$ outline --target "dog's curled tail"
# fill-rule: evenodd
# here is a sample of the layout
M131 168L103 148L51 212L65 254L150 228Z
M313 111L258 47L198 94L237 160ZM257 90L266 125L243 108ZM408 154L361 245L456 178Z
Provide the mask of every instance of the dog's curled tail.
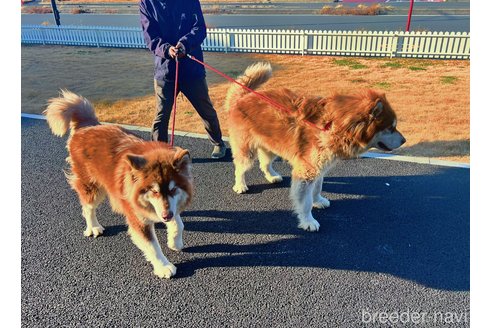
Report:
M98 125L99 123L95 115L94 109L91 103L85 98L67 90L61 90L61 96L57 98L52 98L48 100L48 105L46 109L43 113L46 117L48 123L54 135L61 136L65 135L65 134L70 127L73 131L82 127Z
M235 80L240 83L253 90L257 89L271 78L272 74L272 68L270 63L262 62L258 62L247 67L244 73ZM232 84L228 91L226 96L224 109L229 110L235 101L248 92L249 91L236 84Z

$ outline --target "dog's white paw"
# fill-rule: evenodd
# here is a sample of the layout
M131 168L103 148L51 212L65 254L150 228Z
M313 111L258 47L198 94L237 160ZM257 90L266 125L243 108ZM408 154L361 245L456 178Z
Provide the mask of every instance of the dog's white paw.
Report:
M315 208L322 209L330 207L330 201L326 198L319 196L313 203L313 207Z
M98 237L98 236L103 234L104 228L104 227L100 226L89 227L88 226L84 232L84 236L88 237L93 236L94 236L94 238Z
M241 194L246 192L250 189L246 186L248 185L242 184L238 184L234 185L233 189L236 193Z
M306 231L312 232L319 231L320 223L314 219L310 220L304 220L299 223L298 228L300 228Z
M282 176L278 175L274 175L270 176L266 176L267 181L273 184L275 183L279 183L283 181L283 180Z
M158 276L160 278L164 278L169 279L176 274L177 269L176 268L172 263L164 264L161 263L154 265L154 274Z
M172 240L168 241L168 248L175 251L181 251L183 249L184 245L183 241L181 240L175 241L173 240L171 241Z

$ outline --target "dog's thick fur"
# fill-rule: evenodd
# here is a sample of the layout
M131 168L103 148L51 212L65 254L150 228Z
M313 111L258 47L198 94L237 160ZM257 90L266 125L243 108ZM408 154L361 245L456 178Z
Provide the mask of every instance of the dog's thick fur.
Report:
M285 110L279 109L237 85L233 84L229 89L224 108L229 109L230 141L235 167L235 179L234 192L243 193L248 190L245 180L245 173L251 168L256 157L258 157L261 169L269 182L274 183L282 181L282 177L272 169L272 163L278 155L292 164L292 178L291 195L296 213L299 219L299 227L308 231L318 231L319 223L312 217L312 207L323 208L330 206L329 200L321 196L323 177L338 159L353 158L372 147L388 151L399 147L406 141L396 128L396 116L384 94L371 90L366 90L354 95L346 95L335 93L326 97L317 97L301 95L285 88L266 90L260 93L281 105ZM252 89L258 88L272 76L271 64L258 63L251 65L237 81Z
M190 203L192 195L191 159L188 151L178 147L174 148L165 143L145 141L121 127L99 124L92 105L86 99L68 91L63 91L59 98L50 99L44 114L53 133L58 136L63 136L70 128L71 132L67 144L69 155L67 160L71 167L71 172L67 173L68 182L78 195L82 206L82 213L87 225L83 235L96 237L103 233L104 229L97 220L95 210L107 195L114 211L125 215L129 234L134 243L144 254L146 258L153 266L155 274L162 278L169 278L176 273L176 267L165 257L157 240L154 225L158 222L164 222L167 227L167 246L174 250L181 250L183 246L182 235L184 226L179 213Z

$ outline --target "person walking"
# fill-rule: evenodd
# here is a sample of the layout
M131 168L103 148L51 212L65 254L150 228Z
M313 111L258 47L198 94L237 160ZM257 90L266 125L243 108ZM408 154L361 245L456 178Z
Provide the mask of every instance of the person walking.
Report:
M184 94L202 119L205 129L213 146L212 158L217 159L224 157L226 152L226 146L222 139L222 135L217 114L210 99L206 79L205 67L185 57L188 53L203 62L203 52L200 46L206 36L206 27L199 0L141 0L139 5L141 25L145 42L148 48L154 55L154 88L156 100L156 115L152 127L152 140L168 142L168 127L174 100L174 92L176 72L176 61L179 60L178 84L178 91Z

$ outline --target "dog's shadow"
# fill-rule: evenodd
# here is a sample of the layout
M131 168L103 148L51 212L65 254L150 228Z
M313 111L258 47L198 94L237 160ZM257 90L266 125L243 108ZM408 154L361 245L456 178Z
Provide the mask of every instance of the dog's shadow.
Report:
M248 185L248 189L247 193L250 194L260 194L267 190L278 189L282 189L289 188L291 183L291 178L286 176L284 176L282 181L277 183L271 184L273 183L260 183Z
M324 189L335 197L330 208L323 210L313 210L313 215L321 224L320 232L306 232L297 228L295 215L289 210L274 211L238 210L193 210L183 213L186 231L225 234L218 243L185 247L185 253L197 255L176 264L180 267L177 277L193 276L196 270L212 267L259 267L263 266L284 267L312 267L333 270L347 270L386 273L434 288L449 290L469 290L469 174L467 170L457 169L444 169L453 171L454 177L451 184L448 176L443 174L410 176L326 178ZM271 236L267 242L244 243L243 239L233 237L248 234ZM201 256L212 253L216 256Z
M121 233L125 233L128 231L128 227L125 225L113 225L111 226L105 226L103 235L100 237L112 237L117 235Z
M322 210L313 210L313 215L321 224L320 232L308 232L298 229L296 216L287 208L283 210L269 210L267 205L257 203L254 210L244 202L234 201L232 209L227 203L216 209L193 209L181 213L185 224L185 248L182 255L175 253L175 263L179 268L176 278L192 277L197 270L213 267L311 267L329 270L345 270L383 273L410 280L432 288L448 290L469 290L469 171L461 169L442 169L431 175L376 177L325 177L324 190L332 201L332 207ZM288 202L288 187L290 179L286 178L280 185L250 185L250 191L254 193L271 188ZM127 230L124 225L106 227L105 236L113 236ZM206 244L199 244L193 235L198 233L221 237L208 237ZM156 228L162 231L166 226L157 223ZM223 195L216 195L218 204ZM452 171L450 175L441 173Z

